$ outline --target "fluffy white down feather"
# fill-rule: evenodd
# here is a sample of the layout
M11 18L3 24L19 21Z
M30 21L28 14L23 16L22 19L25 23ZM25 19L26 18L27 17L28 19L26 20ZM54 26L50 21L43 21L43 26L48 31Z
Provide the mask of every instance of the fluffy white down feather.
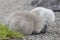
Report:
M42 30L44 26L44 22L42 18L42 17L37 16L33 11L32 13L29 11L19 11L12 13L9 17L7 21L9 22L8 25L10 30L21 32L24 34L32 34L33 31L36 31L38 33Z
M49 9L42 7L37 7L33 9L32 8L31 12L35 12L36 14L37 15L42 17L46 25L53 25L53 24L55 20L55 16L54 12L50 9Z

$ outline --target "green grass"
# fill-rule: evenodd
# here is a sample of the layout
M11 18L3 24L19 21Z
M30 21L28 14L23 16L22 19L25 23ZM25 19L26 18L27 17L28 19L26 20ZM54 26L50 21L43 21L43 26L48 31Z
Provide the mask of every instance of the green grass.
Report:
M11 30L9 30L7 26L0 24L0 39L4 39L13 38L24 38L26 36L24 34L17 32L15 32Z

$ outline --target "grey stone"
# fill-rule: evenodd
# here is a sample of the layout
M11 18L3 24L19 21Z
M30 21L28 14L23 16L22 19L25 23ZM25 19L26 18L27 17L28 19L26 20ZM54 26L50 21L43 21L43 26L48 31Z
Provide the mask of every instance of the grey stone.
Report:
M31 3L31 5L37 7L41 6L47 8L54 10L60 10L60 0L41 0L43 1L39 0L33 0Z

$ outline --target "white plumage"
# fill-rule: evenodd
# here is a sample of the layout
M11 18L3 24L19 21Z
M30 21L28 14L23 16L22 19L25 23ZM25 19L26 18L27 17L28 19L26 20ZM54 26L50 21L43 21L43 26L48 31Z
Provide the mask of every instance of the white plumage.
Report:
M37 7L33 9L32 8L31 12L35 12L36 14L37 15L42 17L45 23L45 25L53 25L53 24L55 20L55 16L54 12L50 9L49 9L42 7Z
M10 30L21 32L24 34L32 34L33 30L34 31L38 33L42 30L44 26L44 22L42 18L42 17L37 16L33 11L32 13L29 11L19 11L12 13L9 17L7 21L9 22L8 25Z

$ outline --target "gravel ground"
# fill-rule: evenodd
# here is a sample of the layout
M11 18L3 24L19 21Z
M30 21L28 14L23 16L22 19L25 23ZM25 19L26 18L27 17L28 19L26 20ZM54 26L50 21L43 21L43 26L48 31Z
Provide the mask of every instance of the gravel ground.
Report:
M30 9L35 8L31 6L30 3L32 0L0 0L0 21L4 24L6 24L6 19L10 13L18 10L32 10ZM55 24L52 25L54 26L49 26L47 30L47 33L46 34L34 35L30 36L32 35L26 36L27 37L21 40L60 40L60 12L55 12L56 18ZM20 39L15 39L17 40L18 40ZM14 40L14 39L10 39L13 40Z

